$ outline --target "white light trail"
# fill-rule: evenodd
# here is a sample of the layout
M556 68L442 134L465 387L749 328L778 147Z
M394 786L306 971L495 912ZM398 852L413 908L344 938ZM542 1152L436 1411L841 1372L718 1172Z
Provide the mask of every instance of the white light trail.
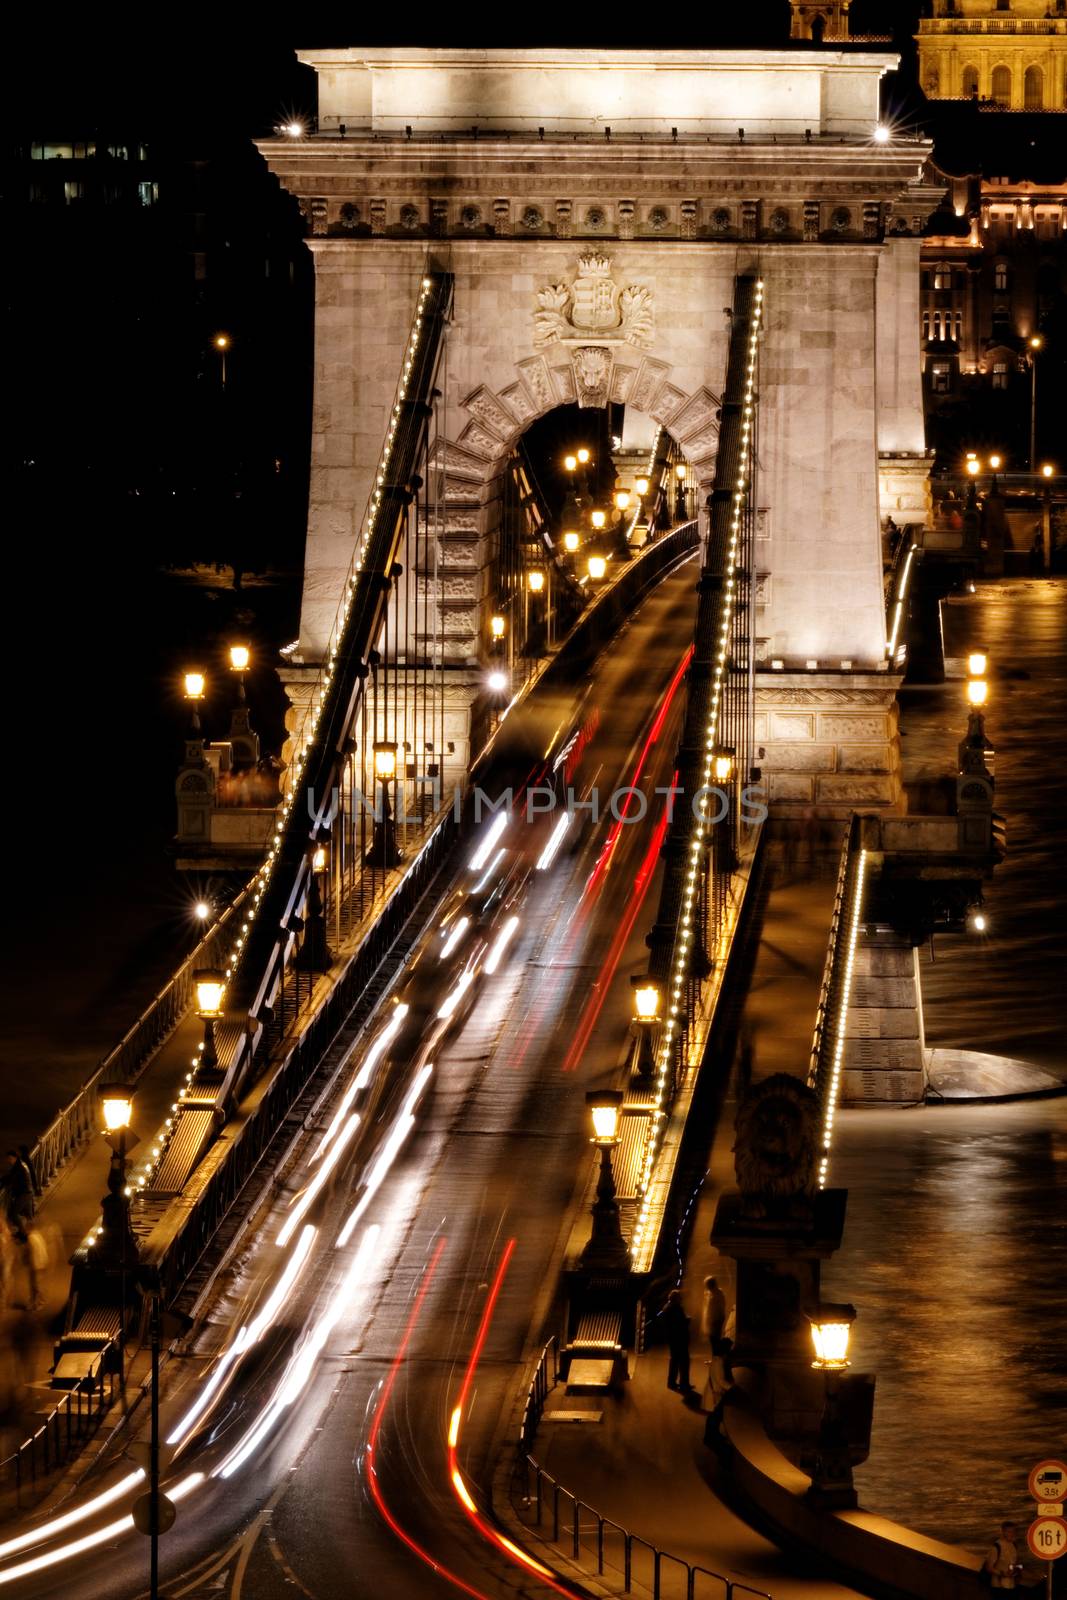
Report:
M41 1554L0 1572L0 1584L10 1583L43 1570L98 1546L112 1541L121 1535L134 1529L132 1514L120 1519L55 1549ZM204 1472L194 1472L172 1489L165 1490L170 1500L180 1501L204 1480Z
M471 889L470 894L478 894L483 890L506 855L506 849L501 848L493 858L480 881Z
M543 871L549 867L557 854L563 839L572 819L572 813L564 811L559 818L536 864L536 870Z
M116 1501L137 1485L147 1475L143 1469L138 1468L120 1480L110 1488L69 1512L12 1539L0 1544L0 1559L5 1559L21 1550L46 1541Z
M488 974L494 974L498 968L508 945L518 928L520 920L518 916L513 915L506 921L495 942L485 963L484 971Z
M321 1352L369 1267L379 1241L380 1227L376 1224L368 1228L342 1281L323 1314L314 1325L306 1339L290 1360L284 1375L259 1419L236 1448L215 1470L213 1475L225 1479L237 1472L263 1441L285 1411L305 1389Z
M473 980L474 974L472 968L467 968L461 975L456 984L446 997L437 1014L438 1020L446 1020L451 1017L464 994Z
M190 1408L176 1425L166 1442L170 1445L180 1444L187 1436L218 1393L224 1379L239 1357L252 1347L273 1322L278 1313L286 1303L301 1272L318 1231L314 1225L306 1224L277 1283L251 1323L242 1327L232 1345L222 1353L218 1365Z
M359 1072L347 1089L331 1123L311 1159L313 1164L323 1156L338 1133L357 1093L369 1085L375 1069L409 1010L408 1003L399 1003L394 1009L391 1019L370 1048Z
M368 1174L363 1194L344 1225L336 1241L336 1247L341 1248L347 1244L360 1218L386 1176L415 1123L414 1109L433 1071L433 1063L428 1063L422 1067L413 1084L386 1141Z
M276 1244L285 1247L298 1224L307 1212L330 1175L361 1122L359 1114L354 1112L349 1117L342 1130L312 1180L297 1199L293 1209L277 1235Z
M509 819L507 812L502 812L494 817L469 864L470 871L479 871L483 868L491 853L497 845L507 825Z
M439 960L445 960L456 947L470 923L470 917L464 916L459 919L446 939L439 953Z

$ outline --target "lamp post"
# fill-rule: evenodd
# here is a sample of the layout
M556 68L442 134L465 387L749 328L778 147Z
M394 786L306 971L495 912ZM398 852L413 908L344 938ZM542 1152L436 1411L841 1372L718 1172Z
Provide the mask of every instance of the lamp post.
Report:
M314 972L327 971L332 962L332 955L327 942L324 891L328 866L328 848L323 842L311 846L308 858L309 878L303 941L300 953L300 964L306 970Z
M1028 339L1029 361L1031 376L1031 394L1029 452L1029 463L1031 472L1036 470L1036 391L1037 355L1043 349L1045 341L1042 334L1034 334Z
M227 353L232 345L232 340L229 334L220 331L213 338L212 343L220 358L221 390L225 393L227 377Z
M662 993L659 981L648 975L631 978L634 1007L631 1026L637 1038L637 1047L634 1059L634 1078L646 1085L650 1083L654 1073L655 1059L655 1040L659 1022Z
M687 475L687 469L684 463L676 463L675 472L677 487L675 513L677 522L685 521L687 514L686 493L685 482Z
M814 1354L811 1368L824 1374L825 1396L808 1498L824 1509L853 1509L857 1503L848 1444L840 1413L840 1374L849 1367L848 1354L852 1324L857 1314L854 1306L842 1303L823 1303L809 1316Z
M225 974L217 968L209 967L194 972L198 1014L204 1022L204 1038L197 1075L210 1082L212 1076L219 1075L219 1067L216 1044L215 1023L222 1013L222 999L226 984Z
M527 573L527 581L524 591L524 635L526 652L530 655L530 618L531 604L536 605L537 599L546 590L546 571L541 568L532 568ZM551 603L550 592L546 596L546 634L547 642L551 643L551 633L550 609Z
M118 1271L120 1278L120 1315L118 1337L120 1381L124 1403L125 1393L126 1276L137 1265L138 1251L130 1222L126 1161L134 1092L126 1083L110 1082L102 1085L99 1092L105 1136L112 1150L107 1181L107 1193L101 1201L101 1230L94 1247L94 1263Z
M383 871L399 865L403 858L402 853L397 846L395 828L390 804L389 785L395 779L397 770L397 741L375 740L373 749L375 779L381 784L382 796L381 814L375 818L372 840L366 859L368 865L380 867Z
M588 573L590 580L596 582L601 580L605 577L607 561L603 556L593 555L588 558Z
M624 1096L621 1090L600 1090L587 1093L586 1103L591 1115L593 1130L593 1142L600 1151L599 1174L595 1201L592 1207L593 1222L591 1235L581 1254L580 1263L584 1271L626 1272L629 1267L629 1254L621 1229L621 1222L612 1167L612 1151L618 1142L619 1119Z

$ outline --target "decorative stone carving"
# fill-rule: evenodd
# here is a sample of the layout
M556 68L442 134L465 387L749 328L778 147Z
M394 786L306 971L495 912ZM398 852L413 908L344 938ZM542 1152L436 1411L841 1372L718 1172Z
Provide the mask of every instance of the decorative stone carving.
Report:
M524 208L521 219L523 227L530 231L539 231L544 225L544 214L540 207L533 205L529 205Z
M578 257L578 272L572 285L556 282L537 291L538 308L534 314L534 335L536 344L564 343L581 344L593 333L603 336L607 342L648 346L653 341L652 290L635 284L621 289L611 275L611 260L598 252L589 252Z
M788 1073L776 1073L759 1083L745 1096L737 1112L734 1143L735 1173L742 1200L741 1214L750 1220L809 1218L816 1187L819 1107L817 1093Z
M574 370L572 365L565 366L555 366L550 370L558 397L558 403L566 404L577 402L578 398L577 384Z
M648 415L657 391L671 369L666 363L647 356L643 361L633 388L630 404L636 409Z
M698 208L696 201L692 200L682 201L680 209L681 217L681 236L685 239L692 239L696 237L697 217Z
M790 224L790 219L788 211L781 207L777 207L771 214L769 221L769 231L773 234L781 236L788 231Z
M477 421L470 421L464 428L460 436L460 444L468 450L494 461L501 453L503 442Z
M879 202L866 202L863 207L863 237L868 240L878 240L881 229L881 206Z
M613 402L625 404L629 399L637 373L637 369L633 367L617 364L613 367L610 398Z
M499 198L494 201L493 206L494 226L497 236L505 236L511 233L510 213L510 202L505 198Z
M650 230L655 233L663 233L669 225L671 215L665 206L654 206L648 211L647 223Z
M756 572L754 586L754 604L759 605L766 605L770 603L771 597L771 574L766 572Z
M607 214L601 206L592 206L586 209L584 220L584 228L590 232L599 232L605 228L607 221Z
M711 227L714 232L723 233L730 228L732 219L730 210L726 207L720 206L713 210L711 218Z
M327 202L324 197L312 197L310 204L310 211L311 231L313 236L326 236L328 228L328 211Z
M784 685L779 688L773 679L762 685L757 685L756 694L758 703L786 706L852 706L856 704L867 704L887 707L893 699L895 687L889 687L885 690L866 689L859 687L840 688L822 687L798 688Z
M852 225L852 212L848 207L838 206L831 212L830 225L832 231L839 234L848 231Z
M479 206L471 204L463 207L460 213L460 223L463 228L469 231L479 228L483 222L483 213Z
M820 207L818 202L809 200L804 202L803 219L803 235L805 242L813 242L818 240L820 229Z
M528 358L518 363L524 382L535 401L540 414L556 405L558 401L544 357Z
M430 202L430 213L431 229L436 236L445 235L448 230L448 201L442 198L432 198Z
M522 425L535 419L539 412L529 392L522 383L516 383L501 392L501 399Z
M713 421L721 402L707 387L701 387L671 419L671 432L678 441L684 442L693 434L705 428L709 422Z
M758 236L759 224L760 202L756 200L743 200L742 205L741 233L743 239L754 239Z
M493 431L501 441L508 442L515 436L519 426L517 419L511 414L503 403L489 390L482 385L462 402L463 407Z
M408 202L400 208L399 218L400 226L410 231L416 230L420 225L421 219L418 207Z
M673 415L686 400L684 393L668 383L662 386L657 395L655 401L648 409L648 413L655 421L666 424Z
M760 540L770 540L770 507L758 507L755 514L755 539Z
M618 205L618 230L620 239L634 239L634 225L635 203L631 200L621 200Z
M582 346L573 351L573 362L579 407L602 407L607 403L609 382L611 370L611 356L607 348L599 346Z
M340 208L340 223L342 227L347 228L358 226L361 220L360 206L352 202L344 202Z
M557 200L556 205L556 229L558 238L570 238L572 233L572 204L570 200Z

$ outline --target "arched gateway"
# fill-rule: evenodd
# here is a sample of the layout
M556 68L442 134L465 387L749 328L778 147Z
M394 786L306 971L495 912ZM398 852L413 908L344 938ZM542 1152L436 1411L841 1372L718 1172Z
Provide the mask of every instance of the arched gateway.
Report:
M442 401L448 472L465 486L450 521L469 586L469 641L451 636L457 663L474 656L483 619L477 573L499 502L498 481L510 446L534 419L559 404L623 402L667 427L706 491L711 482L735 277L756 270L766 285L759 373L759 508L756 544L756 737L779 805L892 805L899 796L893 676L887 658L879 516L923 520L926 473L918 349L919 231L937 196L921 185L928 145L878 132L880 80L896 57L828 51L748 52L352 49L301 52L320 78L317 135L261 142L262 154L307 215L316 267L316 355L311 492L298 662L322 658L372 480L428 251L446 263L456 282Z

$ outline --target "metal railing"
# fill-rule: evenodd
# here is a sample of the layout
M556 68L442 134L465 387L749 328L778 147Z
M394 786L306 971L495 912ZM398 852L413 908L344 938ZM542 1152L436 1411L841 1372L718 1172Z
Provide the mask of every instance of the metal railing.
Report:
M194 1000L194 972L204 966L220 965L223 943L230 924L239 914L248 893L244 889L231 904L91 1076L68 1106L61 1110L30 1151L30 1161L42 1194L67 1161L100 1130L97 1101L99 1085L111 1078L133 1084L152 1055L191 1010Z
M653 1600L740 1600L746 1596L762 1600L774 1600L771 1595L744 1582L712 1571L663 1549L607 1517L563 1486L529 1454L549 1395L558 1380L558 1341L554 1335L545 1345L530 1383L519 1429L516 1475L520 1479L522 1512L533 1519L523 1525L537 1529L539 1535L564 1548L574 1562L595 1561L597 1576L619 1574L624 1594L634 1593L635 1584L650 1593ZM546 1520L551 1527L541 1532Z
M116 1341L112 1340L99 1351L95 1364L81 1384L66 1393L41 1424L13 1453L0 1462L0 1489L9 1490L13 1485L15 1508L21 1508L24 1491L42 1487L51 1473L69 1459L95 1431L113 1403L118 1375Z

